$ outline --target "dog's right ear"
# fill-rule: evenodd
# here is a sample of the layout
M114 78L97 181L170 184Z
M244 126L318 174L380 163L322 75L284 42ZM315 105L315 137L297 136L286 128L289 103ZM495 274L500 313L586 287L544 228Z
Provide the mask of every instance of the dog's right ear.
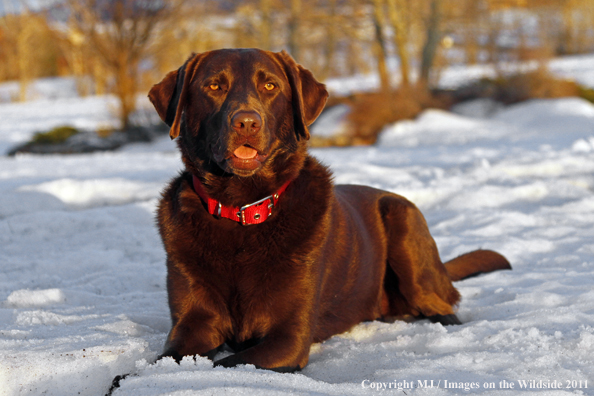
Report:
M154 85L149 92L148 96L160 117L170 128L170 138L174 139L179 136L180 130L181 119L186 103L187 90L203 54L193 54L179 69L168 73L162 81Z

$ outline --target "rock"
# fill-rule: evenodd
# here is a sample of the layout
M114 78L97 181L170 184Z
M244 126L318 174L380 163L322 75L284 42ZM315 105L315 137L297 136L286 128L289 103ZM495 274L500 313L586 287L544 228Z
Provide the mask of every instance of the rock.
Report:
M123 131L117 131L104 138L99 137L95 132L82 132L72 136L62 143L52 144L35 143L31 142L18 146L10 150L6 155L13 156L19 153L46 154L72 154L89 153L99 151L110 151L115 150L129 143L150 142L158 137L168 133L168 130L163 126L157 126L147 127L135 126Z

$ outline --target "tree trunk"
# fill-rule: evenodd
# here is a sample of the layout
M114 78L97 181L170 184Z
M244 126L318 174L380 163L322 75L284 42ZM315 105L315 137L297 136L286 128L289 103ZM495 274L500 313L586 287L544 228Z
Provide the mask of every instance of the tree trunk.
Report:
M408 41L407 27L405 22L406 18L403 16L406 6L406 2L395 0L388 0L388 13L394 34L394 44L397 51L400 62L401 80L401 86L406 89L409 85L409 58L407 49Z
M272 9L271 0L260 0L260 7L262 14L262 19L260 29L260 39L261 47L266 50L272 50L273 44L272 46L271 31L273 21L272 16Z
M335 50L336 42L336 26L337 0L329 0L329 6L330 8L328 17L327 28L327 35L324 44L324 55L325 61L320 78L324 80L330 76L332 72L333 59Z
M441 4L442 0L431 0L431 9L427 29L427 36L425 44L422 51L421 69L419 83L421 87L428 88L429 82L430 74L441 38L440 26L441 12Z
M120 102L120 113L119 115L122 129L125 130L131 125L130 117L136 108L136 101L137 83L135 73L138 69L138 66L136 62L130 62L124 54L121 58L125 63L120 63L115 71L116 79L116 95Z
M383 15L383 0L374 0L373 15L373 20L375 31L374 51L377 62L377 65L380 82L380 91L390 91L390 80L387 68L386 59L386 51L383 39L382 19Z
M33 32L35 28L32 24L32 22L28 17L28 13L26 12L20 16L18 26L20 30L17 37L17 50L19 77L19 101L27 101L27 91L32 79L32 74L31 69L33 60L31 54L32 49L30 43Z
M289 34L288 41L288 50L292 57L298 62L300 61L300 53L299 36L302 8L302 0L290 0L290 19L288 25Z

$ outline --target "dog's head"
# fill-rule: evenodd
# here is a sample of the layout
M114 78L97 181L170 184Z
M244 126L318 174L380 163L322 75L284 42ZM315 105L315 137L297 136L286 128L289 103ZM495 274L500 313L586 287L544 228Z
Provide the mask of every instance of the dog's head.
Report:
M324 86L313 77L312 73L296 63L286 52L275 53L256 49L224 49L193 55L177 70L171 72L150 90L149 97L161 118L170 128L170 135L173 140L179 136L178 142L185 165L190 171L202 174L248 177L260 174L275 173L274 163L286 162L291 155L305 150L305 142L309 137L308 127L320 114L325 104L328 94Z

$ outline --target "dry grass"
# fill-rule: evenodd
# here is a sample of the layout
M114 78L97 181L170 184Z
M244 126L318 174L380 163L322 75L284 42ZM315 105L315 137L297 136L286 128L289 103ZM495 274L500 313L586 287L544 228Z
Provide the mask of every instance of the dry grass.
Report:
M491 98L507 105L532 99L556 98L578 96L594 102L594 90L582 88L575 82L559 78L553 75L545 68L540 68L531 72L514 74L493 79L483 79L467 86L454 91L442 91L438 93L432 93L425 90L414 88L389 92L361 93L352 95L348 97L330 97L327 108L339 104L347 104L352 108L346 120L349 125L350 134L329 138L312 137L311 145L316 147L325 146L336 146L367 145L374 144L379 133L386 125L405 119L413 119L422 111L428 108L436 108L447 109L455 103L478 98Z
M580 89L579 85L572 81L561 79L552 75L549 71L543 68L540 68L535 71L513 75L509 77L495 80L495 84L497 88L497 94L495 99L506 104L510 104L532 99L538 99L568 97L580 95Z
M44 144L56 144L63 143L69 138L74 135L80 133L76 128L69 126L60 126L54 128L47 132L36 132L33 137L32 140L33 143Z
M449 99L444 96L438 96L421 89L410 88L405 90L402 89L388 92L364 93L356 94L346 98L331 98L327 107L341 103L349 105L351 109L346 121L349 125L350 133L346 136L341 136L330 139L314 139L311 144L315 146L334 145L340 146L355 145L367 145L374 144L379 133L385 125L404 119L413 119L423 110L430 107L437 108L447 108L450 104Z
M576 83L572 81L559 78L553 75L545 68L540 68L533 71L503 76L493 79L485 78L457 90L449 93L455 102L459 102L479 98L491 98L504 104L509 105L531 99L538 99L555 98L577 96L583 96L583 89Z

